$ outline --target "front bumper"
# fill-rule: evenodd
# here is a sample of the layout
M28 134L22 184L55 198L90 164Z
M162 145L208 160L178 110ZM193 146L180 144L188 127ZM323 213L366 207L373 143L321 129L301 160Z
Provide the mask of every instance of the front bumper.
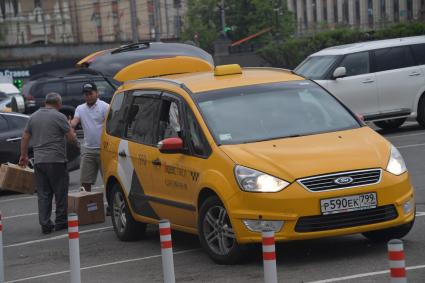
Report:
M228 201L227 206L236 237L239 243L246 243L261 242L261 233L251 231L244 225L243 220L279 220L284 221L283 228L274 234L277 241L299 240L352 234L394 227L410 222L414 219L414 206L407 215L402 207L408 200L414 200L414 194L409 177L407 173L397 177L383 170L381 182L374 185L350 188L324 192L310 192L295 182L279 193L251 193L241 192L236 194ZM326 228L325 222L323 227L313 231L300 229L297 225L300 221L313 218L316 223L321 220L320 200L330 198L367 193L376 191L378 202L377 213L387 213L390 220L385 220L372 223L359 225L352 223L341 228ZM362 210L360 217L371 217L373 210ZM341 218L344 222L344 217L353 217L352 213L342 213L333 216ZM388 213L393 213L390 217Z

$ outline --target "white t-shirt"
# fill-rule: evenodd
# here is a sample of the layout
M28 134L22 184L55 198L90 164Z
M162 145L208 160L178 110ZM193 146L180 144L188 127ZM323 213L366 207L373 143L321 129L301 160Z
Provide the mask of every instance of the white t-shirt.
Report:
M75 112L74 117L79 118L83 128L84 136L84 147L92 149L100 149L100 143L103 123L106 118L109 108L109 104L103 101L98 99L95 104L90 107L85 103L78 106Z

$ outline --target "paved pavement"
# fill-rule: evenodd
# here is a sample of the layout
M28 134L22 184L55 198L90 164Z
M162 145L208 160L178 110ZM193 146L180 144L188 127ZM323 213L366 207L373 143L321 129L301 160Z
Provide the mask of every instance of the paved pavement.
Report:
M280 282L389 282L387 254L386 244L371 244L360 235L285 243L277 245L278 275ZM37 196L2 193L0 197L0 208L3 212L3 232L5 267L5 277L7 282L70 282L67 233L62 231L45 236L41 234L37 219ZM80 227L80 245L82 282L162 282L162 273L158 229L154 226L149 226L146 238L140 241L127 243L121 242L116 238L111 225L110 216L104 223ZM415 188L418 215L413 230L404 239L409 282L425 282L425 158L425 131L414 123L408 122L401 130L392 132L380 132L389 140L400 149L406 161ZM188 234L173 232L175 272L177 282L263 282L261 248L257 246L250 248L244 263L236 266L222 266L214 264L200 248L197 237ZM71 174L71 190L78 189L78 171Z

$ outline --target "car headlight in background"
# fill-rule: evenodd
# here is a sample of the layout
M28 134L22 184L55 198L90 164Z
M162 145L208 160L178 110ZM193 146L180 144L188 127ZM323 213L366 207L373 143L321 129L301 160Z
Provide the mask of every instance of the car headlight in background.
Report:
M243 191L252 192L276 192L280 191L289 185L289 183L285 181L280 179L256 170L248 168L243 166L237 165L235 168L235 175L238 183Z
M404 161L403 158L398 150L392 144L391 146L391 152L389 161L386 170L391 173L395 175L400 175L405 172L407 171L407 169Z

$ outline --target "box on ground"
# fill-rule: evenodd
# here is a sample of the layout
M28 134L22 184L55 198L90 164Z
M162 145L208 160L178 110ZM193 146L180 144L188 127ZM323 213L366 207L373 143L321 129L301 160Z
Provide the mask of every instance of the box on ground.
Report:
M104 204L103 197L103 192L91 192L81 191L79 192L72 192L68 193L68 213L75 213L78 215L78 219L79 225L83 225L104 222L105 220Z
M14 164L10 163L6 163L1 165L0 170L0 188L4 190L14 191L16 192L32 194L36 191L34 171L33 169L20 167L21 166Z

